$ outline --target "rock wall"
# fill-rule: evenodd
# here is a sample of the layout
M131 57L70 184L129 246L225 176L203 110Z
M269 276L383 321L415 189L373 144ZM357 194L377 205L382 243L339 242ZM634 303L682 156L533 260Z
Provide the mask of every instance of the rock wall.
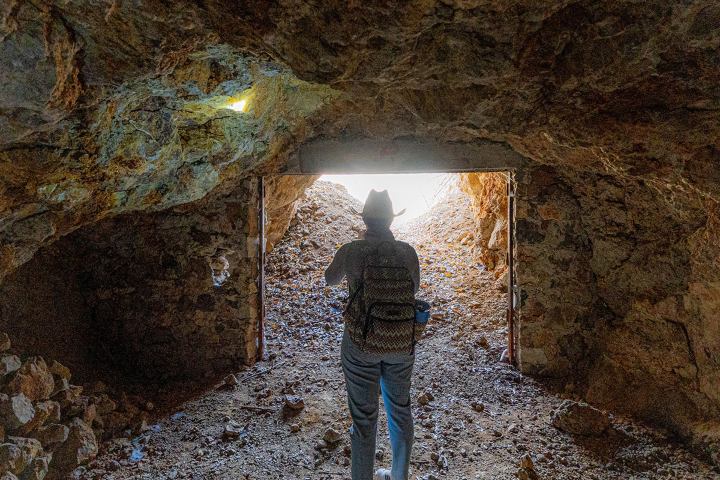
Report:
M507 214L507 174L499 172L464 173L459 175L459 187L470 199L476 224L475 243L478 253L478 259L490 270L494 270L499 277L506 269L507 239L508 223Z
M227 193L219 191L197 202L162 212L144 215L121 215L78 230L47 247L8 278L0 288L0 328L10 329L23 350L51 355L71 367L82 381L89 381L108 374L90 366L101 360L110 370L117 369L131 380L160 382L179 377L199 377L227 372L254 361L257 333L258 179L254 176ZM266 180L267 238L270 247L285 232L295 212L295 202L316 177L299 175L271 177Z
M83 364L91 358L103 360L133 379L160 381L179 376L194 377L231 370L244 363L253 361L256 347L258 222L256 209L257 179L247 179L231 192L212 195L195 204L156 214L118 216L79 230L55 243L52 248L21 268L2 288L2 296L7 301L1 313L2 324L13 328L19 319L22 326L11 330L30 351L52 351L60 359L80 371L87 370ZM76 310L63 308L73 298ZM58 295L66 291L73 293L65 299ZM57 283L65 285L60 291L52 289ZM63 259L59 268L56 254Z
M720 405L717 386L720 355L717 333L720 319L717 300L717 204L690 197L667 197L662 190L650 188L641 181L546 167L532 168L518 176L516 240L517 275L520 288L519 358L521 367L526 373L562 378L567 388L606 408L633 413L653 423L669 426L718 461L720 430Z

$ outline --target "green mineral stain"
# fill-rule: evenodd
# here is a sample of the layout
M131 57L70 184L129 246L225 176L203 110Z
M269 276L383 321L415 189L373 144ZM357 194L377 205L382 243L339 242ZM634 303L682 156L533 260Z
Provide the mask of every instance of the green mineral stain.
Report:
M278 66L248 58L228 45L215 45L189 55L187 63L167 75L142 78L121 85L99 110L99 114L94 123L100 148L97 161L107 169L107 189L113 192L113 203L118 209L129 210L154 206L165 208L201 198L218 185L225 176L237 174L262 160L274 142L292 132L293 127L336 98L340 93L324 85L317 85L300 80ZM53 196L49 184L45 195ZM217 84L208 83L211 76Z

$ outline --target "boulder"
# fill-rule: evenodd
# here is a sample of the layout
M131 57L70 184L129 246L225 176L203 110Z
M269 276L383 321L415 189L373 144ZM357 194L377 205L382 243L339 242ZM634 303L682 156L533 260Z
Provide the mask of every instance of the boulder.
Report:
M69 431L67 440L56 449L53 455L53 460L51 464L51 469L55 475L59 478L66 475L77 467L86 463L95 458L98 452L98 447L96 438L91 428L82 419L76 418L69 423Z
M21 453L21 461L19 466L18 464L18 469L13 471L16 475L22 474L27 467L32 464L34 459L44 454L42 446L38 440L30 438L20 437L12 437L8 437L9 442L15 444L19 449Z
M284 400L284 407L286 411L290 411L297 412L305 408L304 400L302 397L294 395L285 395Z
M30 400L24 394L20 394L11 396L0 394L0 422L9 430L14 430L23 426L32 420L35 415L35 410Z
M68 408L75 402L79 399L83 391L83 387L71 385L70 384L68 388L53 394L52 398L60 404L62 410Z
M55 384L54 379L45 362L41 357L31 357L23 363L7 386L8 391L14 393L22 393L32 401L45 400L49 398L53 392Z
M15 355L3 355L0 359L0 378L11 373L16 371L20 368L22 364L20 358Z
M49 470L49 466L52 456L50 455L46 455L42 456L39 456L33 459L25 468L21 475L20 480L43 480L46 476Z
M0 445L0 473L4 473L8 471L16 473L20 472L23 465L22 453L19 447L12 443L4 443Z
M35 414L31 421L27 423L18 429L18 434L22 436L29 436L28 434L44 424L50 417L53 414L55 402L47 401L34 403Z
M39 427L32 435L41 443L44 448L51 448L66 441L69 435L69 427L61 424L52 424Z
M610 425L610 419L608 414L583 402L577 402L570 400L565 400L554 413L552 419L552 425L561 430L571 434L586 436L598 436L605 432Z

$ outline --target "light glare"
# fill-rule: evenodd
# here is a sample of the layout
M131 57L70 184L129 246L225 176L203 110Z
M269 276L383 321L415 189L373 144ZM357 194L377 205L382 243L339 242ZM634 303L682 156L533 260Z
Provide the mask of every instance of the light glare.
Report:
M242 112L246 112L247 110L247 99L241 99L241 100L233 102L227 105L227 109L228 108L235 111Z

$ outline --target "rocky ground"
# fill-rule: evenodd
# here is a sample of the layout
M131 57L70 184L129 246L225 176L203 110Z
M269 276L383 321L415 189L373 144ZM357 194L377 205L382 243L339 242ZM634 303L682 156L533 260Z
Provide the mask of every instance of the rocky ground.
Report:
M420 297L431 301L435 313L417 353L413 393L416 433L412 478L481 479L705 479L720 478L708 465L677 445L664 433L550 393L543 386L499 361L506 342L505 299L502 283L473 259L472 221L465 198L454 193L424 217L395 232L418 249L423 277ZM80 478L131 479L349 479L349 424L339 354L342 326L341 313L346 295L342 287L325 287L321 274L339 245L357 237L363 226L352 210L361 206L337 185L317 182L307 193L288 232L269 257L267 271L267 360L228 378L216 388L182 404L137 436L106 442L99 457L75 475ZM378 464L387 465L391 459L385 426L380 427Z

